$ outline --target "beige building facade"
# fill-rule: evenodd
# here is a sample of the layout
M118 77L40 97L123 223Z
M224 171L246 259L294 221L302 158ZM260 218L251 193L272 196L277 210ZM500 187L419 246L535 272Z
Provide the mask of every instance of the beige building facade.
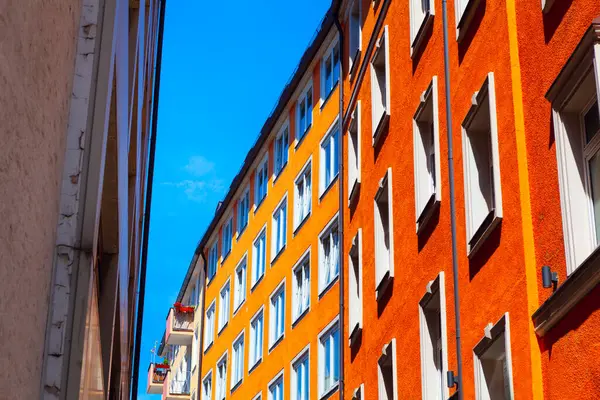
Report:
M145 231L144 209L148 198L148 183L152 175L152 140L156 124L157 82L165 0L93 0L19 1L1 0L0 5L1 24L0 101L1 134L0 163L0 277L3 289L0 294L0 351L10 368L3 368L0 377L5 392L12 399L63 399L128 398L134 359L134 345Z

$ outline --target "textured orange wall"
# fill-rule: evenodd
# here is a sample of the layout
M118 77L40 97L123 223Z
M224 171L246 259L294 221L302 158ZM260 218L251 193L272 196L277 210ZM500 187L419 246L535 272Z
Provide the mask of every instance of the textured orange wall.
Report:
M552 123L551 105L545 98L545 94L574 50L594 18L600 16L600 3L586 0L572 0L563 2L557 1L547 15L541 14L538 2L518 2L517 10L519 37L519 47L524 95L523 100L526 131L536 258L539 266L548 265L558 272L560 282L567 277L566 269L555 144ZM542 350L542 358L545 400L569 399L600 399L600 313L597 308L600 303L600 288L598 287L538 342ZM538 284L540 303L549 297L551 290L544 289Z
M376 158L371 143L370 75L368 70L359 90L362 115L362 184L359 203L352 217L345 207L345 253L358 228L363 228L363 335L360 347L345 352L345 393L349 397L356 386L365 383L366 398L373 398L377 390L377 362L383 344L396 337L397 346L399 398L416 399L421 397L418 303L425 293L427 282L434 279L440 271L445 271L449 359L449 369L456 371L456 359L450 223L441 4L440 0L436 3L433 30L425 42L423 53L413 61L410 57L409 12L406 3L392 2L385 20L389 28L391 81L391 114L389 134ZM508 38L506 2L482 0L466 37L459 46L454 39L455 26L453 2L449 2L451 77L458 239L464 399L474 399L473 348L484 335L484 327L490 322L494 323L507 311L510 315L511 343L515 398L532 398L530 351L529 330L531 322L526 300L526 288L514 118ZM466 244L461 124L470 106L473 93L479 90L488 72L495 72L499 150L504 218L473 260L467 259ZM415 233L415 222L412 118L418 106L421 93L426 89L434 75L438 75L442 200L440 209L420 238ZM378 309L374 291L373 201L379 180L390 165L392 170L395 276L390 300ZM367 1L363 1L363 12L368 10L363 29L363 55L377 17ZM350 84L346 81L345 100L349 100Z
M318 334L338 315L339 301L339 290L337 282L320 299L318 293L318 235L325 226L338 212L338 182L334 183L332 188L319 200L318 186L319 178L319 157L320 141L336 118L339 110L339 89L334 92L322 109L319 104L320 70L317 62L312 71L314 92L313 125L297 149L294 148L295 126L295 103L288 107L290 127L290 146L288 164L274 183L271 175L273 171L273 142L269 142L269 180L267 196L256 212L251 212L246 230L234 239L231 253L224 262L220 262L214 281L206 288L206 305L219 296L219 291L228 278L233 277L235 268L246 252L248 256L246 301L234 315L230 315L229 325L216 337L213 345L204 356L202 363L202 378L212 369L214 391L216 375L215 367L218 360L227 350L229 363L227 374L227 398L249 400L261 391L264 400L268 395L268 383L283 369L285 399L290 397L291 360L310 344L310 398L318 398L317 368L318 364ZM292 269L310 246L310 266L311 282L310 311L292 329ZM312 210L309 218L294 236L293 228L294 181L310 157L312 157ZM268 354L269 297L285 278L285 328L284 339ZM275 262L271 265L271 221L272 213L286 193L288 197L287 236L287 246ZM263 305L264 307L264 324L263 361L248 375L250 320ZM267 265L264 279L250 292L251 263L253 242L266 222L267 226ZM230 394L231 358L231 344L243 329L245 334L244 382ZM254 194L254 169L250 181L252 205ZM231 307L233 313L233 282L232 278ZM330 398L337 399L339 395L335 394ZM217 299L217 322L219 304Z

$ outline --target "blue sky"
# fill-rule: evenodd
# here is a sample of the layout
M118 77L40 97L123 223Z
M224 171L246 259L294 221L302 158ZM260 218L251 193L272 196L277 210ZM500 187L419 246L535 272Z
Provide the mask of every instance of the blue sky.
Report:
M192 0L169 0L166 13L155 172L150 234L139 387L139 399L157 399L159 395L146 395L146 375L152 347L162 338L167 310L174 302L196 246L212 217L218 201L224 197L231 181L240 168L246 154L251 147L329 6L331 0L234 0L223 2Z

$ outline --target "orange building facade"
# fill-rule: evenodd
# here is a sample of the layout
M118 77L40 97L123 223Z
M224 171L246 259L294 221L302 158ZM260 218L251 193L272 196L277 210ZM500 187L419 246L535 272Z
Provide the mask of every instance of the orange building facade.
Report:
M599 3L582 0L562 2L448 1L450 101L453 146L460 336L456 329L445 81L442 1L377 2L357 0L342 2L340 13L344 28L343 76L344 110L343 127L344 313L344 394L346 399L535 399L595 399L600 398L599 271L594 201L596 140L598 131L598 89L600 85ZM458 377L457 335L461 343L462 376Z

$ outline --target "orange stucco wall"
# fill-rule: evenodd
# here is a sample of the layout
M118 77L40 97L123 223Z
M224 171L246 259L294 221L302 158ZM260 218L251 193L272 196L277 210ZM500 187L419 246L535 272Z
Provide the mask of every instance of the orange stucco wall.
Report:
M459 45L455 39L454 2L449 2L451 97L457 216L464 399L475 399L473 348L484 335L484 327L509 312L514 393L516 399L544 398L557 399L598 399L600 335L597 306L600 293L597 289L545 339L538 341L532 330L531 314L550 293L542 288L538 278L540 265L548 264L559 267L559 274L565 276L564 255L555 150L551 134L550 106L543 96L594 17L600 14L600 6L589 1L577 0L555 5L556 10L543 19L540 2L516 2L516 26L511 22L514 0L490 1L481 0L465 38ZM371 145L371 85L369 68L361 81L351 83L344 73L344 101L348 108L352 91L357 90L361 109L361 188L356 210L352 212L344 206L344 253L348 254L353 236L362 227L363 299L363 331L360 344L345 351L345 395L350 398L354 389L363 383L368 400L377 394L377 362L384 344L395 338L397 345L399 399L421 399L421 384L418 303L425 293L427 282L445 271L447 338L449 369L456 371L456 357L450 223L446 113L445 99L441 0L436 0L433 25L424 42L422 53L411 59L408 3L391 2L384 22L389 32L391 113L389 131L378 153ZM472 260L467 256L461 124L471 104L471 97L481 86L489 72L494 72L503 211L503 219ZM419 98L434 76L438 76L438 97L441 159L441 206L422 234L415 234L415 216L412 118L419 104ZM392 168L394 253L395 275L391 294L379 303L375 300L373 202L379 181L388 167ZM367 0L362 2L362 57L369 59L373 54L365 54L370 39L377 19L386 2L381 0L376 11ZM514 61L520 61L524 95L526 150L519 146L523 139L519 116L519 74ZM562 19L551 38L548 33L557 22L555 18ZM344 138L344 156L347 161L347 142ZM523 190L527 184L528 177L532 193ZM533 215L533 236L531 230L530 211ZM543 369L537 362L541 351Z
M228 326L219 334L215 334L214 343L202 358L202 379L211 369L213 373L213 394L216 387L216 364L224 353L228 352L227 398L247 400L262 392L263 399L268 398L268 384L280 371L284 370L284 388L285 398L289 398L291 379L291 362L306 346L310 344L310 398L316 398L318 391L317 371L318 359L318 334L337 317L339 308L339 290L337 282L320 297L318 286L318 235L338 211L338 185L337 180L323 198L319 198L319 180L320 142L337 117L339 110L339 89L336 89L322 108L319 101L320 79L319 63L315 62L312 68L314 106L312 127L296 149L295 144L295 101L287 107L290 126L290 143L288 164L274 182L272 177L274 157L273 152L273 139L269 140L269 179L267 196L256 212L251 205L248 227L240 236L235 232L231 253L223 262L220 258L216 276L206 289L206 306L216 299L218 322L219 292L227 280L231 278L231 312ZM310 273L311 291L309 312L292 327L292 269L310 247ZM294 182L310 157L312 160L312 213L294 236L293 234ZM285 281L285 328L284 339L269 352L268 335L269 317L269 297L284 279ZM286 193L288 197L287 208L287 244L280 256L271 264L271 215ZM250 320L264 305L264 333L262 362L249 373L248 368L250 333ZM253 242L266 223L267 229L267 265L264 279L251 291L251 271ZM244 375L242 384L231 394L230 389L232 342L243 330L245 334ZM235 268L246 253L248 257L246 300L237 312L233 315L233 280ZM250 204L253 205L254 189L254 167L248 181L250 188ZM337 393L330 398L337 399ZM237 200L233 209L237 209Z

